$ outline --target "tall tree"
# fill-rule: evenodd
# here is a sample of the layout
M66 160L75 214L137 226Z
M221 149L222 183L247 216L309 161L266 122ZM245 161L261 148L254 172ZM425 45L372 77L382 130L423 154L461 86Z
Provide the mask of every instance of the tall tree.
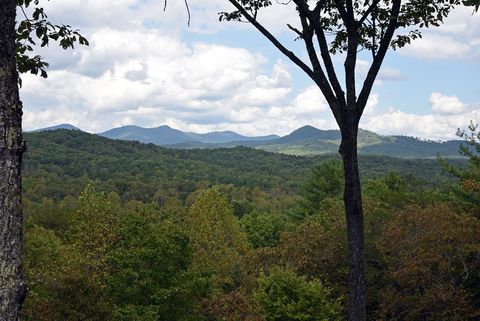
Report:
M21 204L21 163L24 146L21 127L22 105L19 98L18 83L18 76L15 57L16 41L15 19L16 15L16 0L0 0L0 321L11 321L18 320L20 307L26 295L26 288L22 280L22 267L21 262L23 237L22 232L23 226Z
M32 0L0 0L0 321L15 321L19 319L20 309L26 295L26 287L22 280L23 221L21 201L21 165L25 144L22 137L22 104L19 97L18 85L19 81L18 72L30 72L34 74L40 73L43 78L47 76L45 69L49 65L39 56L29 56L27 52L33 52L35 44L34 36L41 40L41 47L49 44L50 40L58 42L63 49L72 48L75 42L87 45L88 41L68 25L55 25L49 22L43 8L39 7L39 0L33 0L32 15L28 16L24 9L32 4ZM16 11L18 7L24 14L24 19L16 27Z
M325 97L340 129L342 137L339 152L342 157L345 177L344 202L348 234L349 260L349 297L348 312L349 320L366 320L366 294L363 213L357 154L357 137L360 119L365 108L373 86L385 56L389 48L400 48L421 36L420 29L440 25L455 6L463 3L459 0L291 0L279 4L295 6L291 13L299 19L300 28L287 25L304 44L308 55L308 61L304 61L286 47L268 30L257 20L260 10L273 4L270 0L228 0L235 8L234 12L220 12L220 20L233 20L249 22L272 43L275 47L299 67L313 80ZM357 89L356 67L358 52L363 49L371 52L371 60L368 72L361 87ZM334 53L344 53L343 86L332 58ZM475 6L479 0L468 0L466 4ZM400 28L402 33L394 35Z

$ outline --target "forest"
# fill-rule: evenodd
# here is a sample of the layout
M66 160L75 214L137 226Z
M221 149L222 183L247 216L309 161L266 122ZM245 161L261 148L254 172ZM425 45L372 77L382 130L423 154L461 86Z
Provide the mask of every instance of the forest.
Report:
M344 180L341 162L335 155L302 157L271 153L244 147L203 150L170 149L149 144L112 140L71 129L26 134L27 150L24 160L25 272L29 293L23 307L23 320L127 320L284 321L344 320L348 284L347 235L342 197ZM404 159L364 155L360 159L365 219L368 295L368 320L478 320L480 316L480 167L477 141L467 140L460 151L463 160Z
M425 29L441 26L458 6L476 13L480 8L479 0L389 1L228 0L229 8L216 10L215 21L248 23L252 30L224 34L223 44L205 40L158 21L157 13L172 8L172 3L160 0L160 7L148 7L150 0L126 4L116 1L90 11L81 9L104 2L86 1L72 7L73 15L60 5L57 17L75 21L92 42L92 51L77 50L90 44L77 27L51 21L39 0L0 0L0 285L0 321L128 321L195 321L444 320L480 320L480 138L473 87L464 88L474 75L466 61L476 57L477 35L470 34L460 43L454 37L476 27L449 28L450 35L422 46L435 54L445 48L457 50L444 57L463 61L449 80L458 95L469 95L469 103L445 92L447 88L428 88L431 114L419 99L420 87L445 77L446 64L422 72L417 64L401 64L403 68L382 67L388 51L400 49L428 34ZM129 141L118 141L78 131L57 130L24 134L22 124L52 123L54 119L89 125L90 130L132 124L143 119L143 125L176 124L185 129L230 129L231 124L250 125L250 132L265 133L265 128L305 126L263 145L233 146L186 143L176 149ZM446 130L472 118L470 133L460 131L459 157L445 159L424 149L439 142L401 136L413 130L423 137L449 138ZM42 55L52 42L77 52L52 70L49 84L35 86L27 72L47 79L49 63ZM251 41L253 29L306 78L312 87L301 86L279 59L273 64L271 52ZM273 5L289 6L288 16L272 15L294 38L288 41L257 13ZM315 128L303 125L315 119L319 125L338 125L334 140L324 144L303 135ZM384 92L388 98L377 110L378 90L384 80L407 80L411 87L396 85ZM376 137L359 129L362 120L386 133L391 129L399 136ZM207 11L181 0L190 27L193 12L206 17ZM432 76L416 83L414 73ZM331 111L329 122L317 112ZM268 62L271 74L260 69ZM448 150L455 142L440 144ZM414 158L420 152L425 159Z

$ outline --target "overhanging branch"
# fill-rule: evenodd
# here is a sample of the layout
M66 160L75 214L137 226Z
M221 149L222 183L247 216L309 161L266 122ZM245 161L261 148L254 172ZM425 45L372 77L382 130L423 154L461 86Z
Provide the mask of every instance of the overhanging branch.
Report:
M292 52L284 46L266 29L253 17L235 0L229 0L242 15L259 31L278 49L287 57L300 68L318 85L325 97L330 106L336 106L336 98L331 88L329 83L322 70L313 70L308 66Z
M315 76L311 68L309 67L292 52L284 46L266 29L254 18L235 0L228 0L255 28L259 31L278 49L287 57L294 63L302 69L312 80L316 81Z

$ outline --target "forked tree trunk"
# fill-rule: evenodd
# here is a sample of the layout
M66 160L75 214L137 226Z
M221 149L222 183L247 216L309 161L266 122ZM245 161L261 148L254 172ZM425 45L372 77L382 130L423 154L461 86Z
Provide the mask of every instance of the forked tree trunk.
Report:
M21 201L21 163L24 146L21 127L22 107L19 97L18 86L18 77L15 60L15 34L16 0L0 0L0 321L15 321L19 319L20 308L26 293L22 278L22 267L23 225Z
M344 201L348 235L349 261L349 288L348 319L351 321L366 321L366 290L365 267L364 242L364 234L363 213L359 172L358 166L357 147L358 122L353 121L342 128L342 140L340 148L340 152L343 161L345 178Z

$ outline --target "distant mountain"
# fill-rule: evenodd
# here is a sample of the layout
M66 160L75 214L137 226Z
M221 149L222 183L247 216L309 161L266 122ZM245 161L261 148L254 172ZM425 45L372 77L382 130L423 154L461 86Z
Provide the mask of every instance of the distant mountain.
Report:
M195 138L195 141L198 141L202 143L214 143L218 144L224 143L246 141L252 141L271 140L281 138L277 135L259 136L250 137L241 135L231 131L218 131L216 132L211 132L203 134L189 133L190 137Z
M154 128L145 128L131 125L108 130L98 135L113 139L136 141L180 149L210 149L226 147L228 148L240 146L250 147L267 151L292 155L317 155L337 152L341 141L341 135L339 130L323 130L310 126L304 126L282 137L275 135L249 137L230 131L220 131L201 134L181 131L165 125ZM360 154L379 155L408 158L432 158L438 155L446 157L459 157L458 151L461 141L455 140L443 142L424 140L406 136L383 136L370 131L359 129L358 138L358 150ZM41 129L35 131L48 131L58 129L80 130L70 124L63 124Z
M76 130L81 131L80 129L70 124L61 124L53 126L34 130L30 131L32 132L37 132L50 131L59 129Z
M336 130L321 130L316 128L312 126L307 125L300 128L294 131L288 135L282 137L277 140L276 143L280 143L287 144L302 142L308 140L336 141L341 139L340 131Z
M109 130L98 135L113 139L129 140L133 140L145 143L152 143L158 145L165 146L179 144L188 144L194 146L197 144L221 144L240 141L258 141L278 139L280 136L275 135L252 137L243 136L234 132L226 131L211 132L203 134L184 132L165 125L155 128L144 128L137 126L125 126Z
M462 141L456 140L442 142L438 142L426 140L421 140L416 138L405 136L388 136L380 143L363 146L359 148L359 152L365 154L378 154L396 156L414 158L436 157L436 155L453 157L454 156L459 156L459 147Z
M158 145L165 145L181 143L192 140L192 139L188 134L165 125L155 128L145 128L131 125L112 129L98 134L98 135L113 139L136 141L144 143L152 143Z
M304 126L294 131L288 135L275 139L250 141L240 141L217 144L192 142L188 142L172 145L169 147L193 149L194 148L213 148L243 146L252 147L270 152L274 152L292 155L316 155L337 152L341 141L341 135L339 130L321 130L311 126ZM425 140L404 136L383 136L370 131L359 129L358 138L358 149L360 154L379 155L408 158L432 158L438 155L446 157L459 157L458 151L461 141L456 140L444 142L438 142Z

